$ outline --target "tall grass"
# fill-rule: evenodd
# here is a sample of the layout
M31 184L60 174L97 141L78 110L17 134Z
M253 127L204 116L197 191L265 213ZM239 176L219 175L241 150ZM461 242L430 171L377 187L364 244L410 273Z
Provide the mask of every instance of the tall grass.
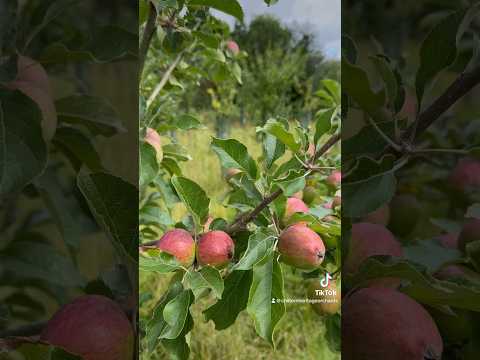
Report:
M329 350L324 337L325 331L324 321L311 310L309 305L297 304L287 305L287 312L277 328L275 336L277 349L272 349L269 344L256 334L252 320L245 311L240 314L234 325L227 329L220 331L215 330L213 322L205 322L202 311L212 304L213 299L201 299L191 307L195 325L188 338L191 350L191 359L198 360L313 360L321 359L334 360L341 358ZM223 178L222 171L218 158L211 149L210 145L214 131L209 128L204 130L191 131L177 134L177 141L188 149L192 160L183 164L182 169L185 176L197 182L207 193L211 200L211 215L231 218L232 214L222 205L223 197L228 190L228 185ZM148 317L152 310L167 288L169 280L169 276L164 276L140 273L140 293L151 293L152 298L142 306L140 313L142 317ZM261 146L256 139L254 126L232 125L229 137L236 139L246 146L252 157L257 158L261 153ZM298 273L294 274L290 267L283 266L285 281L285 298L305 298L306 285ZM140 360L161 360L169 358L160 345L152 354L142 351ZM181 217L184 213L184 209L178 208L174 217Z

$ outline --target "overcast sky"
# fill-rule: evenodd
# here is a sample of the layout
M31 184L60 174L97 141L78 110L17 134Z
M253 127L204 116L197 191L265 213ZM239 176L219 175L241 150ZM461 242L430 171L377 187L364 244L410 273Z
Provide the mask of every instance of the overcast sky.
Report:
M302 29L307 30L315 35L318 47L322 49L325 55L330 58L339 58L341 53L341 0L279 0L278 3L270 7L265 4L263 0L239 0L245 12L245 20L248 24L255 16L262 14L271 14L280 19L283 23ZM219 14L223 19L227 20L230 24L234 24L234 19L227 15Z

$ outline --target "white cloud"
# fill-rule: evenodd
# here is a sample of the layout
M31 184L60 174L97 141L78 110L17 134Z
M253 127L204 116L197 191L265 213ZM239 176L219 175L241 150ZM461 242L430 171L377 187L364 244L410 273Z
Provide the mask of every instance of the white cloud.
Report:
M301 29L307 29L315 35L319 47L325 51L325 55L329 57L339 58L341 51L341 0L281 0L276 4L268 8L262 0L239 0L245 12L246 22L250 22L255 16L262 14L270 14L277 17L286 24ZM219 15L233 25L234 20L232 17L220 14Z

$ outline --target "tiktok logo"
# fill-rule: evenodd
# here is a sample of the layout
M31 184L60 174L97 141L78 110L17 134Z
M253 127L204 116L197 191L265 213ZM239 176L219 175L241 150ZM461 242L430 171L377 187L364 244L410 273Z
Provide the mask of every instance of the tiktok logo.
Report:
M320 284L323 288L327 288L329 286L330 280L332 280L333 279L331 275L329 273L325 273L325 277L320 281Z

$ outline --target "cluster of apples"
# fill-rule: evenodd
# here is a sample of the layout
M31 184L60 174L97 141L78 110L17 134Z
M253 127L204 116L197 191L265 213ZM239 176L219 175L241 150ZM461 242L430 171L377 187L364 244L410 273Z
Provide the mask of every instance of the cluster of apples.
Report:
M226 266L233 259L235 247L234 241L226 232L219 230L208 231L200 236L197 243L188 231L179 228L167 231L156 243L157 248L175 257L181 265L188 268L194 263L195 259L200 266L211 266L220 269Z
M447 314L437 309L424 307L406 295L398 291L399 279L386 278L371 281L366 288L352 291L346 295L342 305L342 339L345 351L342 355L348 360L361 358L376 359L412 359L419 358L440 359L443 351L444 341L460 345L467 343L471 338L479 319L478 314L463 309L453 309L456 314ZM402 194L393 198L390 204L383 206L353 225L349 251L344 264L344 273L354 274L368 257L376 255L388 255L394 257L403 257L404 253L400 242L396 239L396 235L403 237L409 235L417 226L422 210L420 204L412 194ZM480 161L470 158L464 158L459 161L449 178L450 186L457 192L465 192L480 187ZM465 253L467 245L473 241L480 240L480 219L471 218L465 221L459 234L447 233L439 236L440 243L445 247L459 250ZM433 276L440 280L472 283L480 285L480 274L463 264L445 264ZM472 355L466 346L465 359L473 359Z

